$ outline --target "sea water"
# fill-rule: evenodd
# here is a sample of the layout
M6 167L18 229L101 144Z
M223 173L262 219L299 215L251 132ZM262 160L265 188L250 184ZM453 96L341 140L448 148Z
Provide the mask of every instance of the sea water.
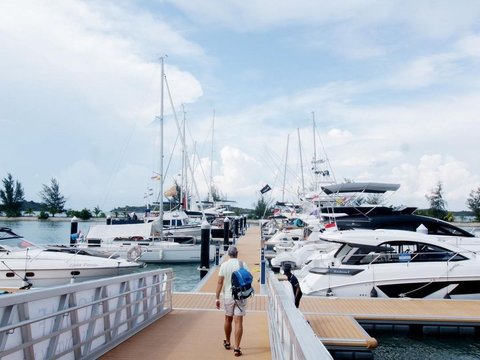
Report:
M480 359L480 341L475 337L470 328L461 329L453 328L436 331L434 329L421 340L409 338L406 329L398 328L394 329L386 327L366 330L370 335L378 340L378 346L374 351L374 359L396 360L401 359L442 360L446 359L467 360ZM4 221L0 220L0 227L8 227L18 234L37 244L46 244L69 245L70 221L42 221L36 220ZM200 275L197 269L200 264L175 264L149 265L144 269L149 270L156 268L172 268L174 275L174 291L181 292L193 291L200 279ZM86 234L90 226L100 223L97 221L83 221L78 223L78 230Z
M4 221L0 220L0 227L7 227L17 234L24 237L34 243L40 245L69 245L71 222L64 220L50 221L32 220ZM142 270L146 271L161 268L172 268L174 276L174 291L183 292L192 291L201 278L198 269L199 263L189 263L187 264L149 264ZM90 226L101 223L97 221L82 221L78 223L78 230L87 235Z

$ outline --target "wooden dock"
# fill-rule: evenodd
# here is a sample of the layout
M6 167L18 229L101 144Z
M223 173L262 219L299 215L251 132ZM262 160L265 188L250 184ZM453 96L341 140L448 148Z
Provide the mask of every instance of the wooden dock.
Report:
M215 294L219 267L210 272L211 273L199 292L193 293L175 293L173 299L173 311L103 356L102 359L110 359L114 360L138 358L143 360L152 359L224 359L229 356L233 357L233 350L228 351L223 348L224 333L223 329L224 317L224 311L215 309ZM271 359L270 343L266 309L267 297L260 295L260 234L258 228L250 228L246 235L241 238L237 245L239 250L239 258L245 262L254 276L254 286L256 295L248 301L247 314L244 320L244 333L242 341L242 354L250 359Z
M301 311L318 337L329 350L346 348L369 352L377 346L377 340L369 336L359 323L384 324L429 325L480 326L480 301L392 299L326 298L303 296L300 307ZM233 350L226 351L221 344L224 338L223 327L224 311L215 309L215 292L218 274L218 267L210 273L197 293L175 293L173 297L173 311L104 355L101 359L130 359L136 357L140 359L222 359L233 355ZM239 258L247 263L255 278L254 285L257 294L249 301L247 313L244 322L244 335L242 341L242 350L244 355L251 359L271 359L269 332L267 318L268 296L261 294L260 279L260 233L258 227L251 227L238 243Z

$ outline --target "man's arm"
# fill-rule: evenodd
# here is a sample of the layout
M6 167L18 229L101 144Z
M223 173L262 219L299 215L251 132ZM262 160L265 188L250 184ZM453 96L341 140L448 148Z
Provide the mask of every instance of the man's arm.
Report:
M223 287L224 279L224 277L223 276L219 276L218 279L216 291L216 308L219 309L220 307L220 293Z

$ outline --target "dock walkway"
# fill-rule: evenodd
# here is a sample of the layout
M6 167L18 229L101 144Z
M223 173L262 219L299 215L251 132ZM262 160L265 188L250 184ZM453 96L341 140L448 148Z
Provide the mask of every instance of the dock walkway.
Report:
M142 360L155 359L224 359L230 356L234 358L233 350L227 351L223 346L224 332L223 328L224 318L224 311L215 309L215 294L219 267L215 267L208 275L198 292L192 293L174 293L173 300L173 310L161 319L135 335L106 354L101 358L116 360L137 358ZM244 319L244 333L242 341L242 348L243 356L253 359L272 359L270 343L266 307L267 297L260 295L261 291L259 282L260 274L259 262L260 258L260 236L258 228L250 228L245 235L241 237L237 245L239 250L239 258L245 262L254 276L254 286L256 295L248 301L247 315Z
M478 332L480 325L480 301L392 299L325 298L304 296L301 301L300 310L317 336L334 355L343 352L363 352L370 353L377 345L377 340L369 335L360 324L399 324L415 326L431 325L446 326L474 326ZM173 293L173 310L162 318L104 355L101 359L130 359L136 357L140 359L223 359L233 356L233 351L227 352L222 345L224 312L215 308L215 292L218 274L218 267L210 271L195 293ZM250 359L272 359L267 314L268 299L265 288L260 287L260 233L258 227L251 227L238 243L239 258L247 263L255 278L254 284L256 295L249 300L247 314L244 320L244 333L242 341L242 353Z

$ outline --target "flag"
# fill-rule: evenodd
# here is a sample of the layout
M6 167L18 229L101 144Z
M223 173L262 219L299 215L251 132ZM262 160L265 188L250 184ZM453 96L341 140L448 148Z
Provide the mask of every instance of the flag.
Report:
M261 194L263 194L271 190L271 188L268 184L266 185L260 190Z
M334 223L328 223L324 225L326 231L336 231L338 230L336 222L332 222Z

